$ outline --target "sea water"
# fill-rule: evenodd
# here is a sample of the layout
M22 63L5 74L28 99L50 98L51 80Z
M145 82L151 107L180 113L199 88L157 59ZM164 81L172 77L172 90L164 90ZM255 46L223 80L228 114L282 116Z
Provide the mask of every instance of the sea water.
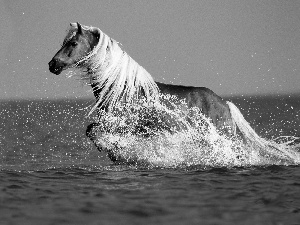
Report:
M0 224L300 224L300 171L297 161L287 163L278 157L268 161L257 161L245 154L250 152L243 149L242 142L227 139L223 136L216 135L214 129L208 131L209 135L205 141L214 141L203 145L204 141L197 142L191 133L180 133L156 135L147 140L133 135L127 139L117 135L106 137L120 145L121 154L135 154L149 163L144 164L118 165L111 163L104 152L98 152L94 145L85 136L86 127L95 120L91 117L87 117L87 107L93 103L89 100L31 101L10 100L0 102ZM261 137L284 144L295 137L300 136L299 125L300 99L292 96L259 98L253 97L231 99L241 110L246 119ZM299 151L296 141L288 145L297 155Z

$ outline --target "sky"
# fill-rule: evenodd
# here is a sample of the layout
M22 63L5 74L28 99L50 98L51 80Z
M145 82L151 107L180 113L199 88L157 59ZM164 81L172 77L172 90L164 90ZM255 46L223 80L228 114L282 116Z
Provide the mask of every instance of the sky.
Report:
M93 97L91 90L75 77L68 77L68 70L57 76L49 72L48 63L60 47L71 22L79 22L84 25L98 27L105 33L122 44L123 49L152 75L156 81L183 85L208 87L221 96L258 95L274 94L279 95L300 93L300 0L262 0L141 0L54 0L50 1L42 0L0 0L0 77L0 99L48 99Z

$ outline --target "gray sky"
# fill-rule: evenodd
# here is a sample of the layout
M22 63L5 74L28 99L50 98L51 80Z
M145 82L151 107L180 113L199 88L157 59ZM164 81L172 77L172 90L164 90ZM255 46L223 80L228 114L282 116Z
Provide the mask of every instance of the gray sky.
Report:
M87 0L83 1L59 0L44 1L40 0L0 0L0 66L1 70L0 93L0 98L36 98L40 99L72 97L86 97L93 96L89 88L84 86L75 78L67 78L66 72L58 76L51 74L48 70L48 63L60 47L70 22L76 22L97 27L114 39L122 43L124 50L141 65L159 82L208 87L221 96L249 94L275 94L300 93L300 1L264 0L116 0Z

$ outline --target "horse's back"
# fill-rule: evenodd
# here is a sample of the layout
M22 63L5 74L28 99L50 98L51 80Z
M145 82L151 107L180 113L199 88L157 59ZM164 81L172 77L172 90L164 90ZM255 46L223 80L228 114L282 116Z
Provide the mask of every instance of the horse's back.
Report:
M157 82L158 86L162 94L168 94L177 96L177 98L181 99L185 99L188 107L197 107L207 116L211 119L218 129L224 128L224 125L234 128L234 125L232 121L230 110L225 100L224 100L219 96L209 89L204 87L197 87L177 85L165 84Z

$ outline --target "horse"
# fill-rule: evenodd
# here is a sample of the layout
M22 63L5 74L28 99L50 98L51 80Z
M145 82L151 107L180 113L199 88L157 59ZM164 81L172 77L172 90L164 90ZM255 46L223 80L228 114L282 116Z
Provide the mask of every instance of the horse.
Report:
M117 103L121 101L131 103L142 97L148 101L159 101L159 94L166 94L175 96L179 99L184 99L188 108L197 107L206 116L211 120L217 130L224 133L228 136L234 136L238 133L244 141L258 146L262 149L269 146L276 148L271 142L258 136L245 119L239 109L231 102L224 100L210 89L205 87L198 87L167 84L155 82L151 75L125 52L121 49L120 44L96 27L82 25L78 23L71 23L70 28L63 42L62 46L49 63L49 71L57 75L69 68L78 68L82 69L82 79L87 80L92 88L96 101L89 114L97 109L101 109L107 112L113 111ZM101 130L98 129L99 124L93 123L87 127L86 134L89 139L95 144L99 151L106 150L110 159L115 162L119 160L118 156L113 153L105 143L101 141Z

